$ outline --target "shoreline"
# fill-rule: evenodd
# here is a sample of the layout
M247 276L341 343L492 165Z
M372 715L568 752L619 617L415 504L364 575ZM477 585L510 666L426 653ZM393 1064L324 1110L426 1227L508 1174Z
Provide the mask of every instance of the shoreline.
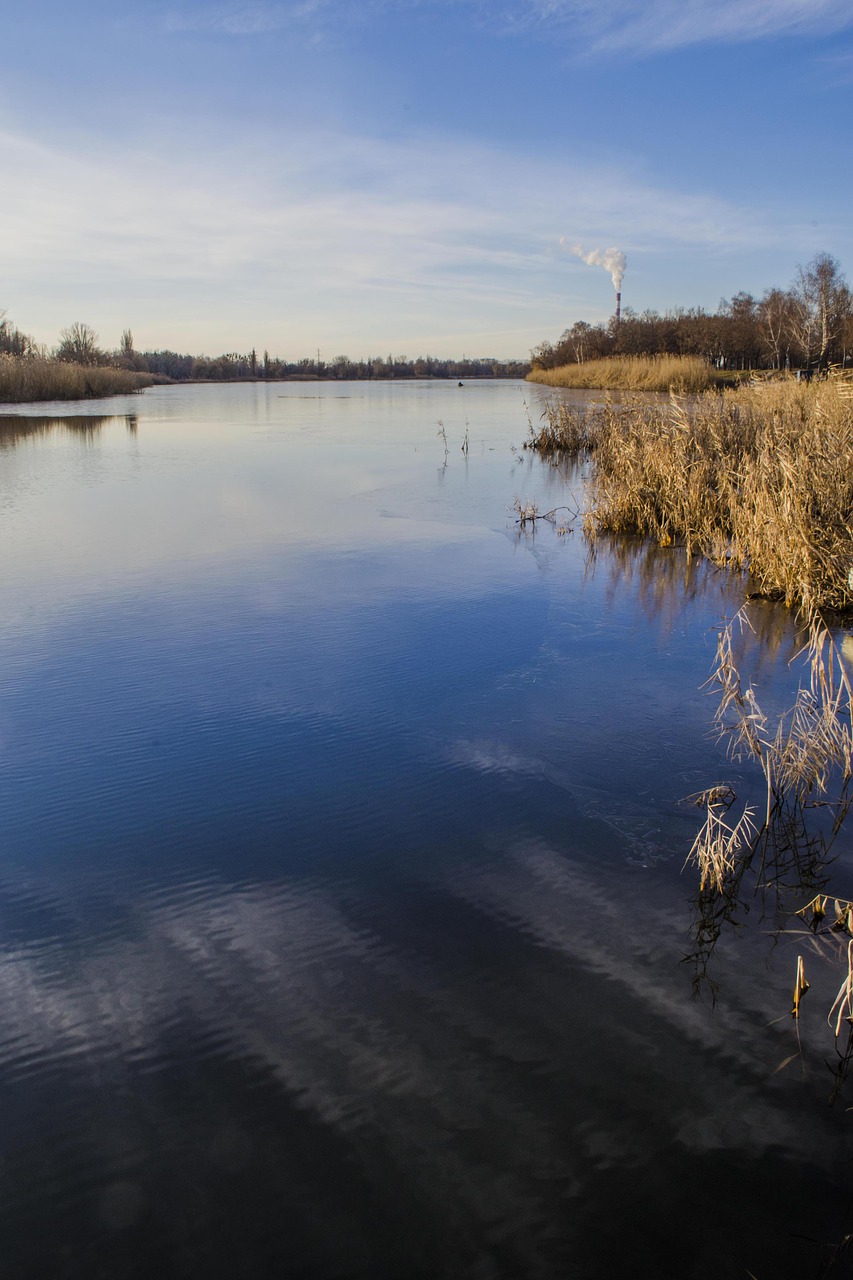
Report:
M69 391L67 378L60 386L47 387L42 383L31 390L27 387L24 394L7 395L0 365L0 414L19 406L38 404L66 403L70 404L139 393L153 386L199 386L222 387L232 385L279 385L283 384L366 385L440 382L462 386L478 383L523 382L525 378L519 375L480 375L459 379L455 376L431 375L413 375L409 377L378 377L359 379L326 378L315 375L295 375L275 378L245 377L227 379L199 378L176 379L148 373L132 373L130 382L125 378L100 377L96 375L126 375L131 372L96 366L84 371L82 377L74 379ZM64 370L78 366L63 366Z

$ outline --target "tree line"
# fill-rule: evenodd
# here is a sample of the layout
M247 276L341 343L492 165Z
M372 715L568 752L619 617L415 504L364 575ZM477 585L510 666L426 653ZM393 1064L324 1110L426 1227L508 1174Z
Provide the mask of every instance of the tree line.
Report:
M625 307L620 318L593 326L581 320L565 330L555 345L545 341L531 353L533 367L546 369L616 355L691 355L700 357L720 369L824 369L833 364L844 366L853 364L853 296L837 260L828 253L819 253L805 266L799 266L789 289L771 288L759 299L744 291L722 300L714 313L699 308L674 310L663 314L649 310L639 314Z
M529 362L517 360L500 360L495 357L446 359L428 355L412 359L403 356L371 357L355 361L343 354L325 362L320 356L292 361L270 356L269 352L227 353L212 357L183 354L169 350L137 351L129 328L122 333L119 348L113 351L101 349L97 332L86 323L76 322L62 331L58 345L52 350L40 346L0 312L0 353L24 358L40 357L87 366L111 366L177 380L209 381L310 379L353 380L415 378L523 377L529 369Z
M268 351L195 356L167 350L137 351L131 330L123 331L118 350L102 350L96 331L80 321L63 330L56 349L39 346L0 312L0 353L22 358L39 357L85 365L110 366L175 380L215 381L304 379L349 380L420 378L524 377L531 366L544 369L616 355L696 355L720 369L824 369L832 364L853 365L853 296L837 260L828 253L819 253L805 266L799 266L788 289L771 288L759 299L744 291L722 300L715 312L680 308L661 314L650 309L638 314L627 306L620 317L594 325L580 320L564 331L556 343L544 342L531 352L531 362L486 358L451 360L428 355L411 359L404 356L370 357L355 361L342 354L329 360L305 357L293 361L271 356Z

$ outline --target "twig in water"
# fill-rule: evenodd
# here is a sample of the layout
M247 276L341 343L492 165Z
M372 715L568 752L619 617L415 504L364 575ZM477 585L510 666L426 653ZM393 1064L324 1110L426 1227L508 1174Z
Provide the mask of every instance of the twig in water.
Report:
M446 433L444 425L442 420L438 420L438 427L437 436L442 440L444 448L444 467L446 468L447 464L448 454L449 453Z
M573 522L581 514L577 508L566 505L561 505L543 513L539 511L538 503L530 500L523 502L517 497L509 510L517 514L516 524L523 528L528 524L535 525L536 521L544 520L554 525L557 523L557 514L563 511L568 512ZM563 534L572 531L572 523L564 523L556 529L558 533Z

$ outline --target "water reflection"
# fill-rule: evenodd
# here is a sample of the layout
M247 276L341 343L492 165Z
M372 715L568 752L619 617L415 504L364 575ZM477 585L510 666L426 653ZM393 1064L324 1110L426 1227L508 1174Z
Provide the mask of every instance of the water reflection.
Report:
M853 802L853 694L841 649L824 621L815 615L810 624L798 685L792 704L777 715L763 711L753 682L745 680L734 654L733 633L742 616L720 631L712 685L719 700L714 727L728 746L731 759L746 766L745 787L717 783L695 799L706 819L689 855L700 876L692 932L696 947L691 957L696 991L706 984L717 992L711 966L724 931L742 925L752 909L775 938L807 939L809 959L827 968L834 957L837 981L841 984L829 1015L830 1026L836 1013L834 1050L838 1065L832 1099L840 1092L853 1058L853 904L842 895L844 869L835 866L837 845ZM811 986L802 955L797 957L791 1014L799 1023L802 999ZM757 793L756 774L763 780L765 794Z
M723 625L741 609L745 625L738 627L733 636L736 656L743 661L749 656L752 671L756 677L792 660L801 649L805 633L788 611L769 601L749 598L751 584L748 574L721 568L700 556L689 557L682 547L665 547L629 534L609 533L586 540L587 574L593 578L602 568L608 583L608 599L613 603L628 590L635 590L649 624L669 635L683 611L685 602L702 600L706 605L716 597L720 605L719 623Z
M784 1105L784 1085L764 1083L774 1035L755 1036L762 1006L748 992L728 1006L722 1027L683 998L676 964L660 968L658 939L677 936L677 904L647 904L640 933L621 912L614 879L573 866L559 849L521 841L504 852L437 875L392 880L385 892L311 882L229 884L212 875L165 894L136 881L136 907L100 884L95 903L76 892L66 901L31 879L5 885L32 908L53 909L91 922L69 969L60 935L7 947L0 965L0 1070L5 1090L4 1249L23 1268L36 1247L56 1267L61 1258L33 1227L32 1155L49 1135L54 1169L40 1168L55 1192L53 1231L68 1253L92 1248L93 1219L109 1229L95 1252L141 1277L161 1250L160 1274L182 1274L172 1261L178 1239L209 1276L229 1275L240 1247L256 1268L265 1255L249 1229L265 1231L273 1258L302 1253L307 1275L457 1277L462 1259L469 1274L557 1279L571 1266L586 1278L612 1276L613 1252L600 1244L606 1197L619 1194L619 1230L637 1252L634 1275L688 1275L710 1176L718 1215L731 1215L728 1266L708 1237L715 1276L734 1277L742 1257L785 1265L790 1242L774 1239L766 1220L783 1184L801 1181L798 1203L809 1213L815 1189L833 1204L832 1122L812 1112L807 1133ZM738 1225L737 1205L749 1166L768 1174L751 1185L750 1222ZM675 1212L682 1222L662 1247L657 1235ZM799 1179L785 1174L779 1151L800 1164ZM65 1165L86 1171L81 1185L68 1181ZM660 1107L661 1071L667 1080L665 1108Z
M774 1070L789 1052L789 1025L769 1025L788 994L787 967L757 985L723 946L724 1008L691 1003L685 967L688 886L678 873L698 821L676 803L708 779L723 757L708 735L709 632L742 601L742 583L636 544L599 541L590 566L580 534L560 536L550 524L517 542L508 510L516 491L545 510L573 502L577 478L511 454L525 428L516 387L419 387L302 399L280 387L161 387L139 399L140 440L128 448L129 416L20 421L25 448L1 470L5 558L0 574L0 1027L0 1233L4 1280L293 1275L319 1280L608 1280L629 1265L636 1280L726 1280L809 1275L815 1247L792 1239L789 1204L795 1197L808 1235L839 1239L852 1192L843 1116L822 1109L820 1053L806 1046L807 1084ZM774 689L792 637L773 639L780 610L758 606L752 644ZM746 952L762 968L764 939ZM439 419L451 445L445 470Z
M0 450L9 450L26 440L44 438L55 432L65 432L73 438L89 444L97 438L106 426L123 423L129 435L136 435L138 428L138 418L136 414L116 415L70 415L42 416L15 414L2 414L0 418Z

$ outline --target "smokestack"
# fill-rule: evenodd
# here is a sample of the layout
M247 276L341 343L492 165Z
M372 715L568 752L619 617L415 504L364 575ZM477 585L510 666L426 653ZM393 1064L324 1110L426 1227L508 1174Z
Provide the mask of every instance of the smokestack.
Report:
M565 237L560 237L560 245L568 248L569 252L581 258L585 263L604 267L610 274L616 294L616 322L620 322L621 314L621 284L627 265L626 255L622 250L614 246L604 250L595 249L587 251L581 244L568 245Z

